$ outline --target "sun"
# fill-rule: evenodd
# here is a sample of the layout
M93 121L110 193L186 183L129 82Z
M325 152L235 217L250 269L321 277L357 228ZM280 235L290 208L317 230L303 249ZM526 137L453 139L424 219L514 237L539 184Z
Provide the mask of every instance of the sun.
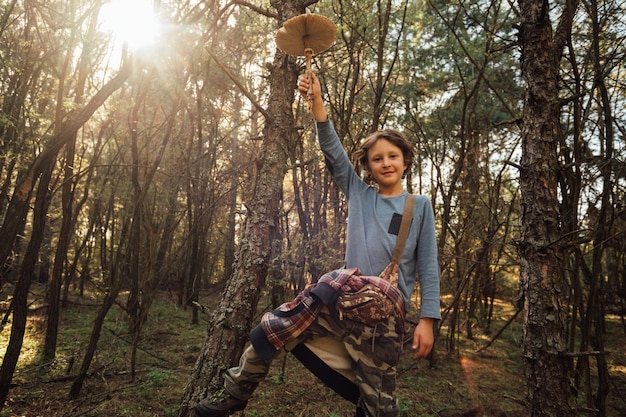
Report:
M100 19L101 29L105 32L110 33L113 38L115 43L121 44L126 43L131 50L136 50L150 45L155 43L159 34L160 28L159 20L152 6L152 0L111 0L103 5L101 10Z

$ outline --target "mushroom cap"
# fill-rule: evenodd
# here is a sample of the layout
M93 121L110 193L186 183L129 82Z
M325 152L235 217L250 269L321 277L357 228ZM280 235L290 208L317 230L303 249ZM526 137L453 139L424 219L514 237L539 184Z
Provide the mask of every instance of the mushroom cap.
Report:
M330 47L334 42L336 35L336 27L331 20L321 15L315 14L301 14L287 20L278 31L275 38L278 48L289 55L296 56L306 56L306 48L310 48L314 54L321 53Z

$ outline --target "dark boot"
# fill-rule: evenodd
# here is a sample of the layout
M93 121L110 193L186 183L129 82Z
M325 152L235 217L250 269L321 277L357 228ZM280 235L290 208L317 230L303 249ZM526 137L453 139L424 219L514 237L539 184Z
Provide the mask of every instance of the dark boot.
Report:
M230 415L234 412L243 410L247 404L247 400L240 400L230 395L226 390L222 389L217 393L200 401L194 408L197 417L225 417Z

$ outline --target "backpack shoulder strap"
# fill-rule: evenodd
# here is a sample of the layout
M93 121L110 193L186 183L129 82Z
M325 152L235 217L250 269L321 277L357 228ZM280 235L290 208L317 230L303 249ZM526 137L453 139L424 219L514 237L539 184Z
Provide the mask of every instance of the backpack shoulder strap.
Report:
M410 227L413 216L413 212L415 204L416 198L415 194L408 194L405 200L403 212L399 231L395 247L392 258L392 262L399 265L401 260L404 249L409 232Z

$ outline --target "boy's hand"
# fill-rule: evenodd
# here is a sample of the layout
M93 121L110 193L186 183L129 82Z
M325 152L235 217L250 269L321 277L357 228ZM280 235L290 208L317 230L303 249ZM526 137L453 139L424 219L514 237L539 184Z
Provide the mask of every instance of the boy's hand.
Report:
M312 72L310 72L301 76L298 82L298 89L301 95L306 99L311 99L311 105L310 109L316 121L320 122L328 120L328 116L325 109L323 101L321 97L321 87L318 77ZM311 96L309 96L309 87L311 87Z
M432 350L434 343L434 333L433 329L434 323L434 319L430 318L421 318L414 331L412 349L416 350L413 358L417 360L427 356Z
M304 74L300 77L298 85L298 89L301 94L305 99L308 98L309 87L313 87L311 91L313 100L321 98L321 87L318 79L315 74L311 72L312 73Z

